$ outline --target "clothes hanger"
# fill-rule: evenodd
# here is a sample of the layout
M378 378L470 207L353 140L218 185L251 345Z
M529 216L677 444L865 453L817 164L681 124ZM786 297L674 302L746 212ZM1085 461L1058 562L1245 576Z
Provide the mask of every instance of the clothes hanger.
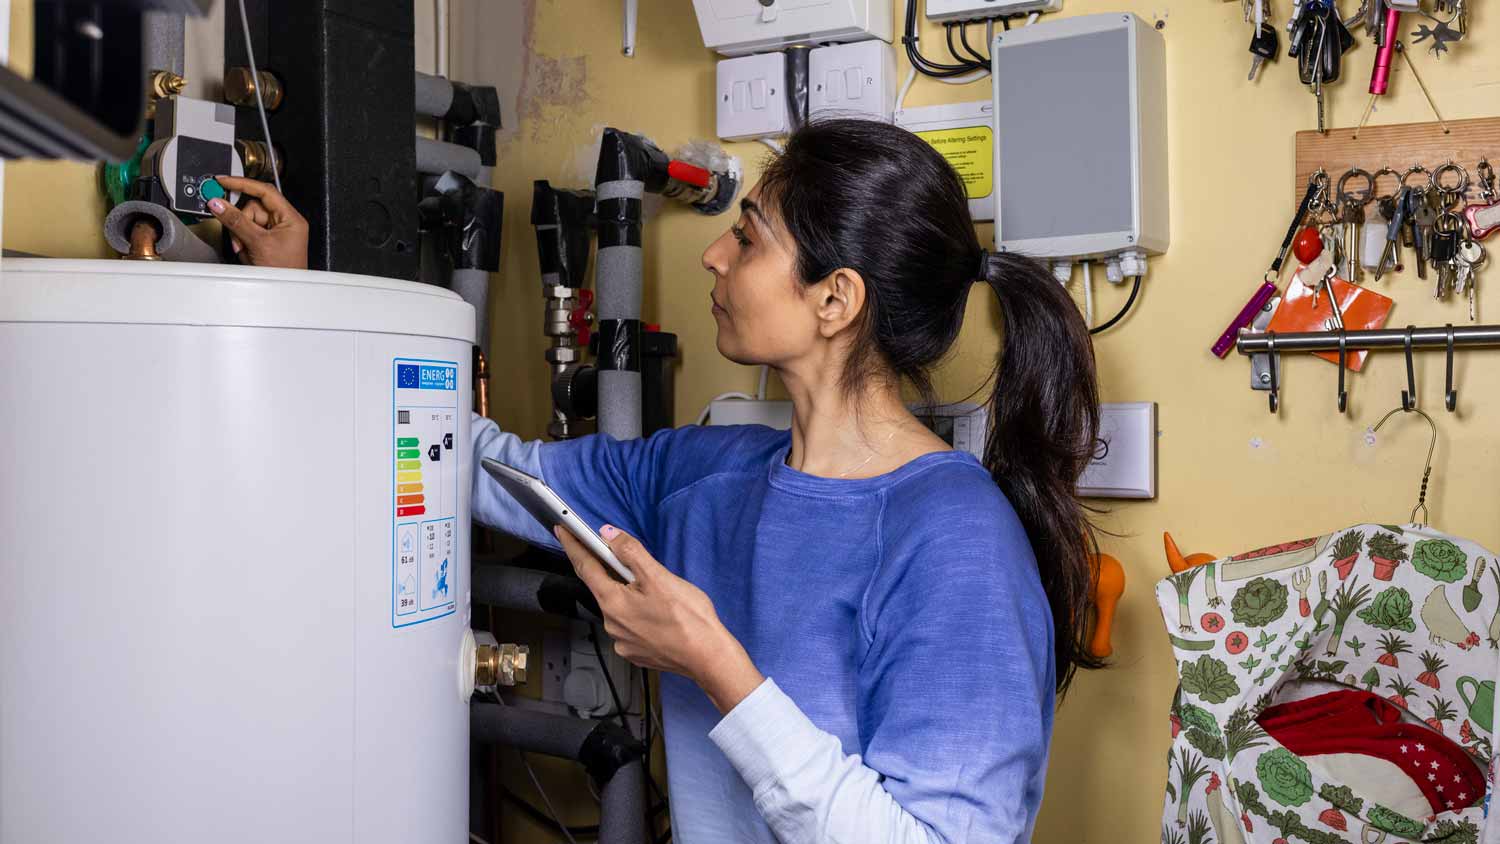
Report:
M1431 429L1431 436L1420 487L1417 505L1413 508L1409 521L1420 527L1427 527L1426 520L1430 517L1425 501L1432 469L1431 465L1437 439L1437 428L1431 417L1423 411L1412 406L1408 408L1398 407L1389 412L1370 430L1376 434L1392 416L1398 413L1416 413L1426 420ZM1417 521L1418 510L1422 512L1423 520Z

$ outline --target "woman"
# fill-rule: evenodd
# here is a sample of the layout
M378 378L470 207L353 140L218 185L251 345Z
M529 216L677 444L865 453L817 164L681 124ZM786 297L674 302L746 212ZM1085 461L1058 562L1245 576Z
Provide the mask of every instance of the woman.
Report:
M1084 648L1092 535L1073 488L1095 444L1098 410L1091 342L1072 301L1043 268L1027 259L980 249L960 178L932 148L904 130L871 121L837 120L812 124L793 135L743 202L740 220L703 255L720 353L740 364L773 366L794 401L791 433L756 427L682 428L628 443L597 435L560 443L523 443L485 419L474 420L475 461L489 456L541 477L594 526L639 579L626 587L568 535L548 535L481 471L474 475L473 510L476 520L565 552L598 601L621 656L660 671L675 839L684 842L1012 842L1029 840L1042 796L1054 701L1078 667L1096 667ZM930 394L930 372L957 338L972 281L989 284L1000 298L1005 337L990 410L992 427L983 462L949 448L907 411L902 386Z

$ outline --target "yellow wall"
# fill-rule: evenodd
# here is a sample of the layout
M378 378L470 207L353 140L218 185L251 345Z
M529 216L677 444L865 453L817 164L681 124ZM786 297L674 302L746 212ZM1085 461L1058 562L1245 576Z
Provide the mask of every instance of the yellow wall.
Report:
M1399 356L1379 355L1351 383L1351 413L1342 419L1334 408L1334 368L1310 357L1286 362L1283 412L1269 416L1264 393L1251 393L1244 359L1214 360L1206 348L1252 290L1280 241L1291 206L1293 132L1313 125L1314 105L1287 58L1267 68L1259 85L1246 84L1248 30L1237 3L1202 0L1162 5L1069 0L1065 15L1124 10L1166 23L1173 247L1154 261L1135 314L1096 343L1105 401L1152 400L1160 403L1160 498L1155 502L1115 504L1100 523L1117 534L1104 547L1124 561L1130 581L1115 624L1116 667L1080 678L1059 715L1039 842L1150 841L1157 834L1165 778L1166 712L1176 676L1150 587L1165 572L1159 534L1172 529L1186 550L1231 553L1275 541L1322 533L1361 519L1404 520L1416 495L1427 430L1420 420L1398 420L1370 447L1363 431L1396 403L1404 374ZM523 32L495 32L497 42L523 44L517 118L503 134L496 185L507 193L504 264L493 290L494 413L504 426L530 436L542 433L548 410L534 234L528 222L531 179L580 188L590 183L597 139L606 124L649 134L666 148L713 135L714 56L703 48L687 0L642 2L637 57L619 55L619 0L524 0ZM1432 523L1500 547L1492 479L1500 459L1493 432L1500 417L1500 359L1492 352L1466 352L1458 361L1459 414L1441 413L1442 355L1418 356L1418 389L1441 429L1431 495ZM718 358L705 305L709 278L699 265L700 250L730 222L667 207L646 228L646 318L679 335L683 351L678 380L678 422L689 423L712 394L754 388L755 373ZM63 255L97 255L100 206L78 164L8 167L5 246ZM1500 22L1475 6L1470 38L1438 63L1418 50L1414 57L1446 116L1466 119L1500 111ZM996 310L981 287L956 353L937 381L945 398L965 397L983 381L998 347ZM1433 302L1425 286L1405 277L1380 285L1397 300L1392 325L1465 322L1461 304ZM1358 121L1372 48L1362 37L1329 101L1332 124L1344 127ZM1430 120L1426 105L1404 67L1398 67L1393 92L1373 119L1385 123ZM924 79L910 93L908 105L981 99L988 86L948 87ZM592 822L593 800L578 786L557 797L571 823ZM1126 291L1108 287L1097 272L1097 313L1113 313ZM1481 320L1500 322L1500 291L1481 294ZM765 148L737 143L730 148L755 167ZM541 772L552 783L579 782L556 769ZM935 29L927 27L927 53L936 57ZM1284 21L1289 4L1275 0L1274 16Z

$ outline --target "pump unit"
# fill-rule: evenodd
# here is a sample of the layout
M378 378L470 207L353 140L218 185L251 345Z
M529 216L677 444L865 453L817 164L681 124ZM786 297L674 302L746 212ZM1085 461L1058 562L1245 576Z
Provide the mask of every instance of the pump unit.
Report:
M467 841L469 706L460 671L469 618L469 527L472 307L443 288L369 277L233 266L113 261L6 259L0 298L0 428L11 445L0 483L0 824L0 844L100 841L136 844L209 840L226 844L307 841L371 844Z
M694 0L694 6L705 45L728 57L775 50L794 45L814 45L878 39L891 42L893 34L893 0Z

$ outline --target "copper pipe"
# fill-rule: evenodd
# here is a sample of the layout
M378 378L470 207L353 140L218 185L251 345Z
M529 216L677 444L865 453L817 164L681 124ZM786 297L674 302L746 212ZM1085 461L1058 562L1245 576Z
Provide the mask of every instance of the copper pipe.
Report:
M156 250L156 245L160 237L160 233L157 228L155 222L146 217L139 217L132 223L130 231L130 251L123 258L129 260L159 261L163 259Z
M489 376L486 356L476 345L475 350L475 396L476 410L479 416L489 417L488 386Z

